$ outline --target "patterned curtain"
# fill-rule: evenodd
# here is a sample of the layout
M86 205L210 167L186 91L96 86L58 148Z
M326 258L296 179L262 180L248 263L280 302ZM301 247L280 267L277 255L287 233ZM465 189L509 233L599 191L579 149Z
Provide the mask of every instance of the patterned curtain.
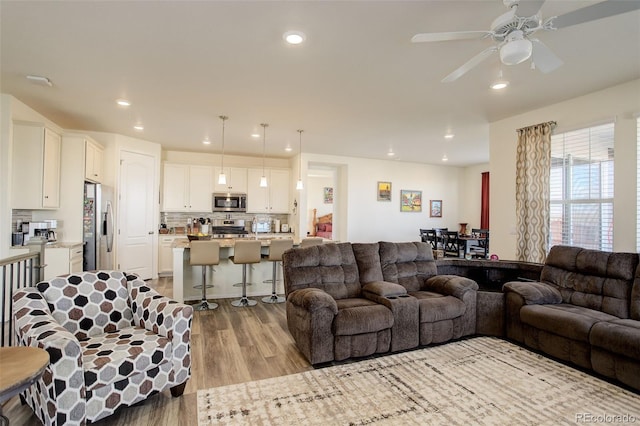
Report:
M550 122L532 126L518 130L516 191L517 243L516 260L521 261L543 263L546 258L548 242L549 228L550 191L549 187L551 152L551 134L552 126L556 123Z

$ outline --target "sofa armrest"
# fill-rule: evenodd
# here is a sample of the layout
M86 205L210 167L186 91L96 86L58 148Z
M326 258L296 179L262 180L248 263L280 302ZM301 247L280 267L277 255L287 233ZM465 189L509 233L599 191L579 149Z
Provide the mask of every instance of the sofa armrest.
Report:
M538 304L557 304L562 303L562 297L560 291L551 285L539 282L525 282L513 281L504 284L503 289L503 293L512 292L521 296L525 304L529 305Z
M193 307L163 296L147 286L144 281L137 278L128 281L128 285L134 324L163 336L167 337L171 340L173 355L172 360L174 367L174 383L180 384L186 381L190 376L191 359L190 354L190 338L193 313Z
M374 281L364 285L362 288L364 296L370 298L369 296L386 297L396 297L402 295L406 295L407 291L405 287L399 284L383 281Z
M338 312L336 300L323 290L315 288L306 288L302 289L296 290L289 294L287 301L296 306L302 308L307 311L312 312L325 308L331 311L335 316Z
M452 296L462 299L465 293L469 291L478 291L478 284L474 281L468 278L455 275L436 275L425 280L422 289Z
M80 343L73 334L60 325L53 317L46 301L40 292L34 287L20 289L13 295L14 309L15 332L18 344L22 346L38 347L47 351L49 355L49 363L38 384L31 387L27 392L31 393L36 392L44 403L53 405L63 412L74 412L73 418L66 420L84 419L86 410L85 396L85 384L82 357L82 349ZM63 391L64 398L58 398ZM55 420L55 411L51 418Z

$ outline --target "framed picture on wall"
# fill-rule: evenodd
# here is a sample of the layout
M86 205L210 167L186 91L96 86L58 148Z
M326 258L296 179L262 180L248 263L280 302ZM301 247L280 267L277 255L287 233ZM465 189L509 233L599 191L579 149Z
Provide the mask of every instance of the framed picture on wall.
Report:
M430 200L430 217L442 217L442 200Z
M377 201L391 201L391 182L382 181L378 181L377 184Z
M324 187L323 191L323 195L324 203L327 204L332 204L333 202L333 187Z
M401 190L401 212L422 212L422 191L408 190Z

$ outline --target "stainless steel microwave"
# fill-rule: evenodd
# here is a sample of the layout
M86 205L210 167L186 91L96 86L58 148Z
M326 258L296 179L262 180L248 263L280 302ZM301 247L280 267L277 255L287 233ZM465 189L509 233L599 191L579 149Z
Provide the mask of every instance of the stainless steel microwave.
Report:
M246 212L247 204L247 195L243 193L213 193L212 212Z

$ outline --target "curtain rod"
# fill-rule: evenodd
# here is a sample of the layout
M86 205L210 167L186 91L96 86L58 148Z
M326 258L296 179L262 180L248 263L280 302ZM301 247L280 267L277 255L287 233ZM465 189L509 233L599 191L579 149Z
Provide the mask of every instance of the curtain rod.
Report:
M557 126L557 122L555 121L549 121L547 122L539 123L534 125L528 126L518 129L517 130L517 131L521 131L529 128L547 124L548 125L552 127L552 129L556 127Z

